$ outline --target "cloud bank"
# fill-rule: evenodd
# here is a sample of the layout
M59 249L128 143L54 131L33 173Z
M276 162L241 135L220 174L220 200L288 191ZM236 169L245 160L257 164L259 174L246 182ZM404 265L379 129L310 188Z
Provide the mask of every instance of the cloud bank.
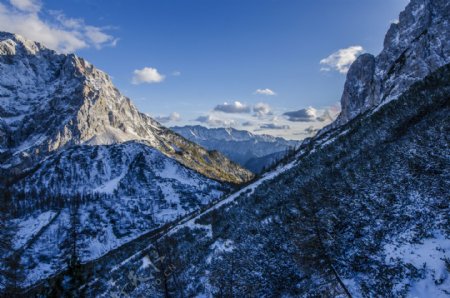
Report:
M173 122L180 121L181 119L180 113L174 112L167 116L156 116L155 118L158 122L163 123Z
M295 111L286 112L282 115L286 116L289 121L298 122L311 122L316 120L316 114L317 112L315 108L309 107L310 108L302 109Z
M260 102L255 105L254 104L253 111L256 117L263 117L268 115L272 115L271 107L268 104Z
M40 1L32 0L10 0L9 4L4 4L0 3L0 30L9 32L19 34L31 40L40 42L46 46L61 53L70 53L80 49L92 47L99 49L105 46L116 46L118 39L105 32L109 28L102 28L86 24L83 19L67 18L63 12L59 11L46 11L44 10ZM42 17L44 11L47 18Z
M207 124L211 126L220 127L227 127L234 126L238 123L235 120L231 119L223 119L214 115L208 115L204 116L200 116L193 121L196 121Z
M351 65L356 59L358 56L364 52L363 46L352 46L347 48L341 49L333 53L327 57L321 60L320 63L322 66L321 71L328 71L335 70L343 74L347 73Z
M226 113L250 113L251 110L250 107L238 101L234 101L236 102L230 103L224 102L226 103L217 105L214 109L214 111L218 111Z
M253 93L256 94L262 95L273 96L277 94L272 90L267 88L265 89L258 89Z

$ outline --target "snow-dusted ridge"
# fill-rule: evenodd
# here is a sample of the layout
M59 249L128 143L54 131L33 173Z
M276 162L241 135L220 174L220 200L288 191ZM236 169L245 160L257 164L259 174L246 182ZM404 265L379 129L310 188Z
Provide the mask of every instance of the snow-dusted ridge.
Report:
M225 198L210 208L201 212L193 218L191 218L185 221L181 221L175 228L169 231L167 235L170 235L185 227L194 227L196 221L202 216L225 205L232 203L237 204L236 199L238 199L242 194L251 195L254 190L259 186L264 183L273 179L279 175L292 168L296 165L297 161L298 160L294 160L285 165L281 165L274 170L264 174L262 177L253 182L236 192Z
M55 295L55 290L64 289L76 296L123 296L123 291L132 297L149 296L207 297L214 296L330 296L381 297L448 296L450 280L449 246L450 232L449 178L450 84L450 64L438 67L448 59L448 0L412 0L400 18L399 24L389 31L383 53L389 54L383 62L365 54L357 61L348 80L353 101L348 103L350 118L304 142L294 158L234 193L220 200L226 190L224 185L193 170L195 163L216 153L206 152L155 123L150 125L127 125L132 110L125 99L101 95L108 91L89 64L79 61L78 73L89 73L86 86L82 108L75 104L62 113L61 132L55 136L32 126L41 116L20 115L25 109L2 111L1 129L10 137L2 143L2 159L16 169L20 163L37 162L37 166L9 187L17 219L9 221L12 232L17 227L19 246L24 248L19 262L25 275L25 294ZM31 64L44 50L28 55L30 45L26 44L12 56L22 53ZM152 248L167 260L151 267ZM231 179L238 179L240 171L215 172L216 176L231 172ZM69 97L49 104L47 109L71 101ZM365 105L374 93L381 105ZM3 92L18 93L5 82ZM33 160L43 147L45 159ZM12 131L20 131L24 134L11 139ZM12 58L5 54L2 66ZM11 153L18 148L23 148L19 155ZM213 169L221 163L207 163ZM436 47L441 42L443 53ZM5 46L5 53L14 50ZM43 82L36 78L36 86ZM49 144L57 147L44 149Z
M276 169L266 173L261 177L248 185L216 202L211 206L199 212L195 212L187 216L174 224L171 225L160 234L158 235L157 239L170 236L185 228L194 229L198 228L203 229L201 225L196 224L196 221L204 215L228 205L233 204L238 204L238 200L242 194L251 195L254 190L260 185L273 179L279 175L291 169L296 165L297 161L294 160L286 164L278 166ZM154 246L154 243L151 243L143 249L136 252L112 268L110 272L114 272L120 269Z
M121 245L133 243L135 241L149 244L140 249L117 264L108 269L110 273L114 273L123 269L123 267L134 261L151 248L160 239L176 233L183 228L199 228L203 229L204 227L195 223L198 219L212 211L232 204L236 204L242 194L250 195L252 191L262 184L271 180L295 166L296 161L294 160L286 164L281 165L239 190L219 200L217 195L204 203L214 201L214 203L207 208L202 208L201 212L198 211L179 213L178 218L173 218L172 221L163 221L168 224L160 229L154 227L155 233L148 229L119 240L114 237L110 243L98 243L97 239L86 239L85 243L90 242L89 246L94 249L82 249L83 253L81 261L82 264L89 264L107 258L108 251L117 250L121 251ZM49 265L35 267L29 274L23 285L31 289L38 284L42 278L55 278L62 272L68 268L64 265L57 270L50 270ZM29 258L35 256L42 255L43 251L54 254L55 250L51 248L51 243L40 243L46 246L41 251L31 250L25 253L24 257ZM67 224L69 214L65 211L57 222L51 227L45 227L49 230L45 233L54 233L54 228L64 222ZM84 213L90 209L99 207L89 205L82 208L82 218L87 219ZM90 287L101 281L96 278L81 287ZM59 263L58 259L54 259L53 268ZM29 236L19 234L17 237L21 238ZM111 234L111 230L107 230L107 234ZM39 220L34 217L30 220ZM39 215L40 218L45 215ZM111 206L115 203L111 202ZM80 248L84 245L83 243Z
M218 152L212 153L174 133L143 113L139 112L130 99L122 95L112 82L109 76L85 60L74 55L57 54L39 44L28 40L18 35L2 32L0 36L0 77L0 149L1 153L0 160L3 168L10 173L15 173L34 165L49 154L76 145L86 144L93 145L109 145L133 140L143 142L185 165L213 179L239 184L252 178L252 173L231 162Z
M297 147L301 144L301 141L286 140L282 138L268 135L256 135L248 131L231 128L208 128L198 125L180 126L172 127L171 129L186 138L210 150L218 150L230 159L255 173L260 173L263 169L268 167L275 163L285 155L287 151Z

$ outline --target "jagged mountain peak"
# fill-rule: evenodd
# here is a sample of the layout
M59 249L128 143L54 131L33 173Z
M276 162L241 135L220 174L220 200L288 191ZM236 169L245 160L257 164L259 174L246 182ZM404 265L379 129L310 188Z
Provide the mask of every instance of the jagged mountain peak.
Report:
M412 0L400 14L398 22L392 23L384 39L384 48L378 56L367 54L359 56L352 65L349 70L341 99L342 112L337 119L328 129L344 124L359 114L373 107L397 98L415 82L422 79L440 67L450 62L450 23L450 2L443 0Z
M15 55L20 53L25 54L34 55L41 51L49 51L53 52L52 50L46 49L42 44L27 39L20 35L12 33L0 31L0 53L3 55Z
M185 165L211 178L227 182L240 183L251 178L252 174L215 152L210 152L174 133L137 109L129 98L125 97L114 85L108 75L85 60L73 54L59 54L38 43L30 41L18 35L2 32L0 40L0 72L5 75L0 76L0 153L1 168L9 172L20 172L33 165L52 152L76 145L86 144L95 145L106 145L134 140L144 142Z

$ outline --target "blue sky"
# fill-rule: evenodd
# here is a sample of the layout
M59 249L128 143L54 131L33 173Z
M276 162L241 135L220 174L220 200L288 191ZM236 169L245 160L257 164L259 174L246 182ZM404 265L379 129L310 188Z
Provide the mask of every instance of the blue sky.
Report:
M326 111L335 116L345 80L346 65L337 68L336 63L365 52L377 54L381 50L384 36L390 24L409 1L405 0L318 0L291 1L271 0L179 0L120 1L114 0L70 0L60 1L13 0L0 2L0 30L13 31L62 51L73 51L111 75L116 86L143 111L159 119L167 125L200 124L212 126L230 125L240 128L298 139L307 136L304 129L311 131L329 122L315 120ZM296 119L282 113L298 111ZM327 60L322 60L342 49L348 49ZM36 25L46 30L36 30Z

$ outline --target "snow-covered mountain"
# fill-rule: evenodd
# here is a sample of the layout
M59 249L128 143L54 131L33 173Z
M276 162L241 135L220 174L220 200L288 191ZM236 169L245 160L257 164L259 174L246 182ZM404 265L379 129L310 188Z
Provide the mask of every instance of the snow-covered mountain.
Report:
M0 289L6 289L8 295L16 295L19 287L28 286L81 263L85 263L104 255L143 235L154 233L183 216L201 209L231 190L233 186L250 180L254 175L216 151L208 150L178 135L137 110L135 106L115 88L108 76L81 58L71 55L58 54L40 44L11 33L0 33L0 197L1 201L0 224Z
M392 80L408 82L394 100L375 98L376 104L316 136L302 143L294 158L200 213L185 218L156 237L152 236L132 242L136 247L119 249L112 257L106 256L96 262L97 270L84 265L75 273L63 274L49 280L49 284L29 289L28 293L54 294L56 287L69 278L78 277L74 292L79 295L178 297L213 297L217 296L282 297L448 297L450 290L450 146L450 67L448 63L410 81L405 77L414 78L416 69L423 65L421 59L412 59L409 63L411 69L398 79L396 72L391 72ZM417 8L432 9L430 24L441 23L445 25L421 44L426 61L433 60L435 40L440 39L443 45L448 42L448 3L440 0L412 0L401 15L417 15L423 11ZM422 18L412 19L401 17L398 28L410 27L412 36ZM375 84L373 88L381 90L391 78L388 74L385 81ZM443 51L443 57L447 61L450 51ZM370 56L363 56L358 63Z
M241 183L251 178L251 174L232 163L216 152L209 152L201 147L180 137L151 118L138 111L129 99L124 96L114 87L109 76L83 59L73 55L57 54L38 43L27 40L20 36L8 33L0 33L0 129L0 146L2 170L10 172L19 172L23 169L34 165L47 155L60 149L80 144L101 145L117 143L132 140L144 141L148 145L155 148L186 166L214 179L235 183Z
M430 74L440 67L450 62L450 23L450 3L446 0L413 0L404 11L400 14L398 22L392 23L385 37L383 51L376 57L371 54L362 54L350 67L341 100L342 111L337 119L330 127L335 127L345 123L362 113L373 107L397 98L408 89L415 82Z
M194 126L171 127L171 129L186 138L210 150L218 150L230 159L255 173L259 173L264 167L267 167L274 163L277 159L281 159L288 150L299 146L301 142L298 141L286 140L282 138L268 135L256 135L244 130L239 130L232 128L208 128L198 125Z

